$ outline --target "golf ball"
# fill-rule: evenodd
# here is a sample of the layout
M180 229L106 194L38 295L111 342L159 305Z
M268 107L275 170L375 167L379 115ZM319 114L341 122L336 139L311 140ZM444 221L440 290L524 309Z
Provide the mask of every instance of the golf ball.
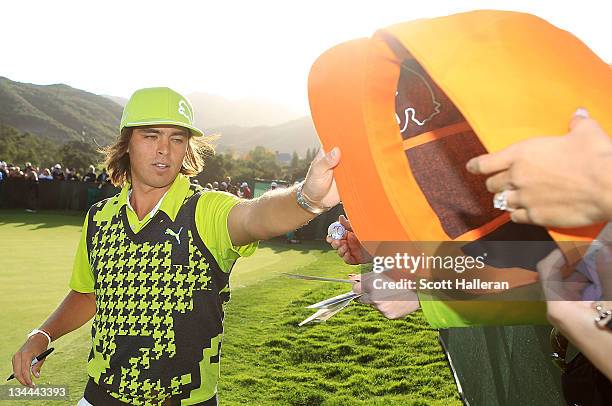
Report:
M328 228L328 236L335 240L339 240L343 238L346 233L346 230L344 226L339 222L333 222Z

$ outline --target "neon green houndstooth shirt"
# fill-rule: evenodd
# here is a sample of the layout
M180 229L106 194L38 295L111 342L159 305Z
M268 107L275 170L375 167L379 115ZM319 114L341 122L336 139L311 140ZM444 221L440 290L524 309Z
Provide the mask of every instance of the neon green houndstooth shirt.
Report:
M92 346L87 369L90 380L84 396L92 403L107 404L110 400L137 405L160 404L165 401L174 404L198 404L215 397L219 373L220 351L223 332L223 306L229 299L229 273L238 257L251 255L256 249L256 243L240 247L232 246L227 227L228 212L241 200L231 194L220 192L203 192L200 186L190 184L187 177L179 175L156 209L140 221L128 203L129 185L124 186L119 194L92 206L86 217L70 283L71 289L83 293L95 293L97 310L92 327Z

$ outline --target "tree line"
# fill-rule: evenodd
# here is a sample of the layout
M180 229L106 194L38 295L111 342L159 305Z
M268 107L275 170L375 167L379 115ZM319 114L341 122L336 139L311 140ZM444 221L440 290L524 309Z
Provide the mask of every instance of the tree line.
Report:
M99 147L93 141L85 140L73 140L62 144L56 143L28 133L24 133L0 123L0 160L20 165L29 162L41 168L50 168L57 163L61 163L62 167L75 168L82 171L92 164L100 169L102 168L102 155L99 151ZM294 150L291 161L287 164L283 164L278 161L276 153L261 146L257 146L245 154L239 156L233 153L210 153L205 156L205 170L197 177L200 182L211 182L215 180L223 179L228 176L238 181L260 179L283 180L291 183L304 178L310 163L318 152L316 148L307 149L306 156L300 158Z

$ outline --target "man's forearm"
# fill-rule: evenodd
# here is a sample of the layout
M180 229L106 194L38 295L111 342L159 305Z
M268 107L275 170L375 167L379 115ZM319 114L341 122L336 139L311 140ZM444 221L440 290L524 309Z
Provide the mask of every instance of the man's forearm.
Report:
M310 212L321 212L327 207L332 207L340 202L338 192L333 177L333 170L340 162L340 150L336 147L326 154L322 154L312 161L304 182L299 205L297 199L298 191L302 186L293 186L287 189L271 191L258 198L251 201L243 201L233 207L228 215L228 230L233 245L244 245L254 241L268 239L296 229L313 219L317 215Z
M82 326L94 316L96 312L95 293L85 294L71 290L59 306L48 319L44 322L40 328L48 332L54 340Z
M246 226L251 236L254 240L265 240L288 232L297 229L317 216L309 212L298 205L296 198L296 193L297 187L294 186L286 189L272 191L265 194L259 198L246 203L251 205L248 224Z

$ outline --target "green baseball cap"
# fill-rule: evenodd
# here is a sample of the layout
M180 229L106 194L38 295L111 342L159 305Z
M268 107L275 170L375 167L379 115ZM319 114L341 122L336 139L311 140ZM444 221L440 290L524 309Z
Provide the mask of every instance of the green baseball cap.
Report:
M166 87L143 88L134 92L124 108L120 126L120 133L125 128L163 124L180 126L189 129L193 136L200 136L204 135L202 131L193 125L194 117L193 108L188 99L172 89Z

